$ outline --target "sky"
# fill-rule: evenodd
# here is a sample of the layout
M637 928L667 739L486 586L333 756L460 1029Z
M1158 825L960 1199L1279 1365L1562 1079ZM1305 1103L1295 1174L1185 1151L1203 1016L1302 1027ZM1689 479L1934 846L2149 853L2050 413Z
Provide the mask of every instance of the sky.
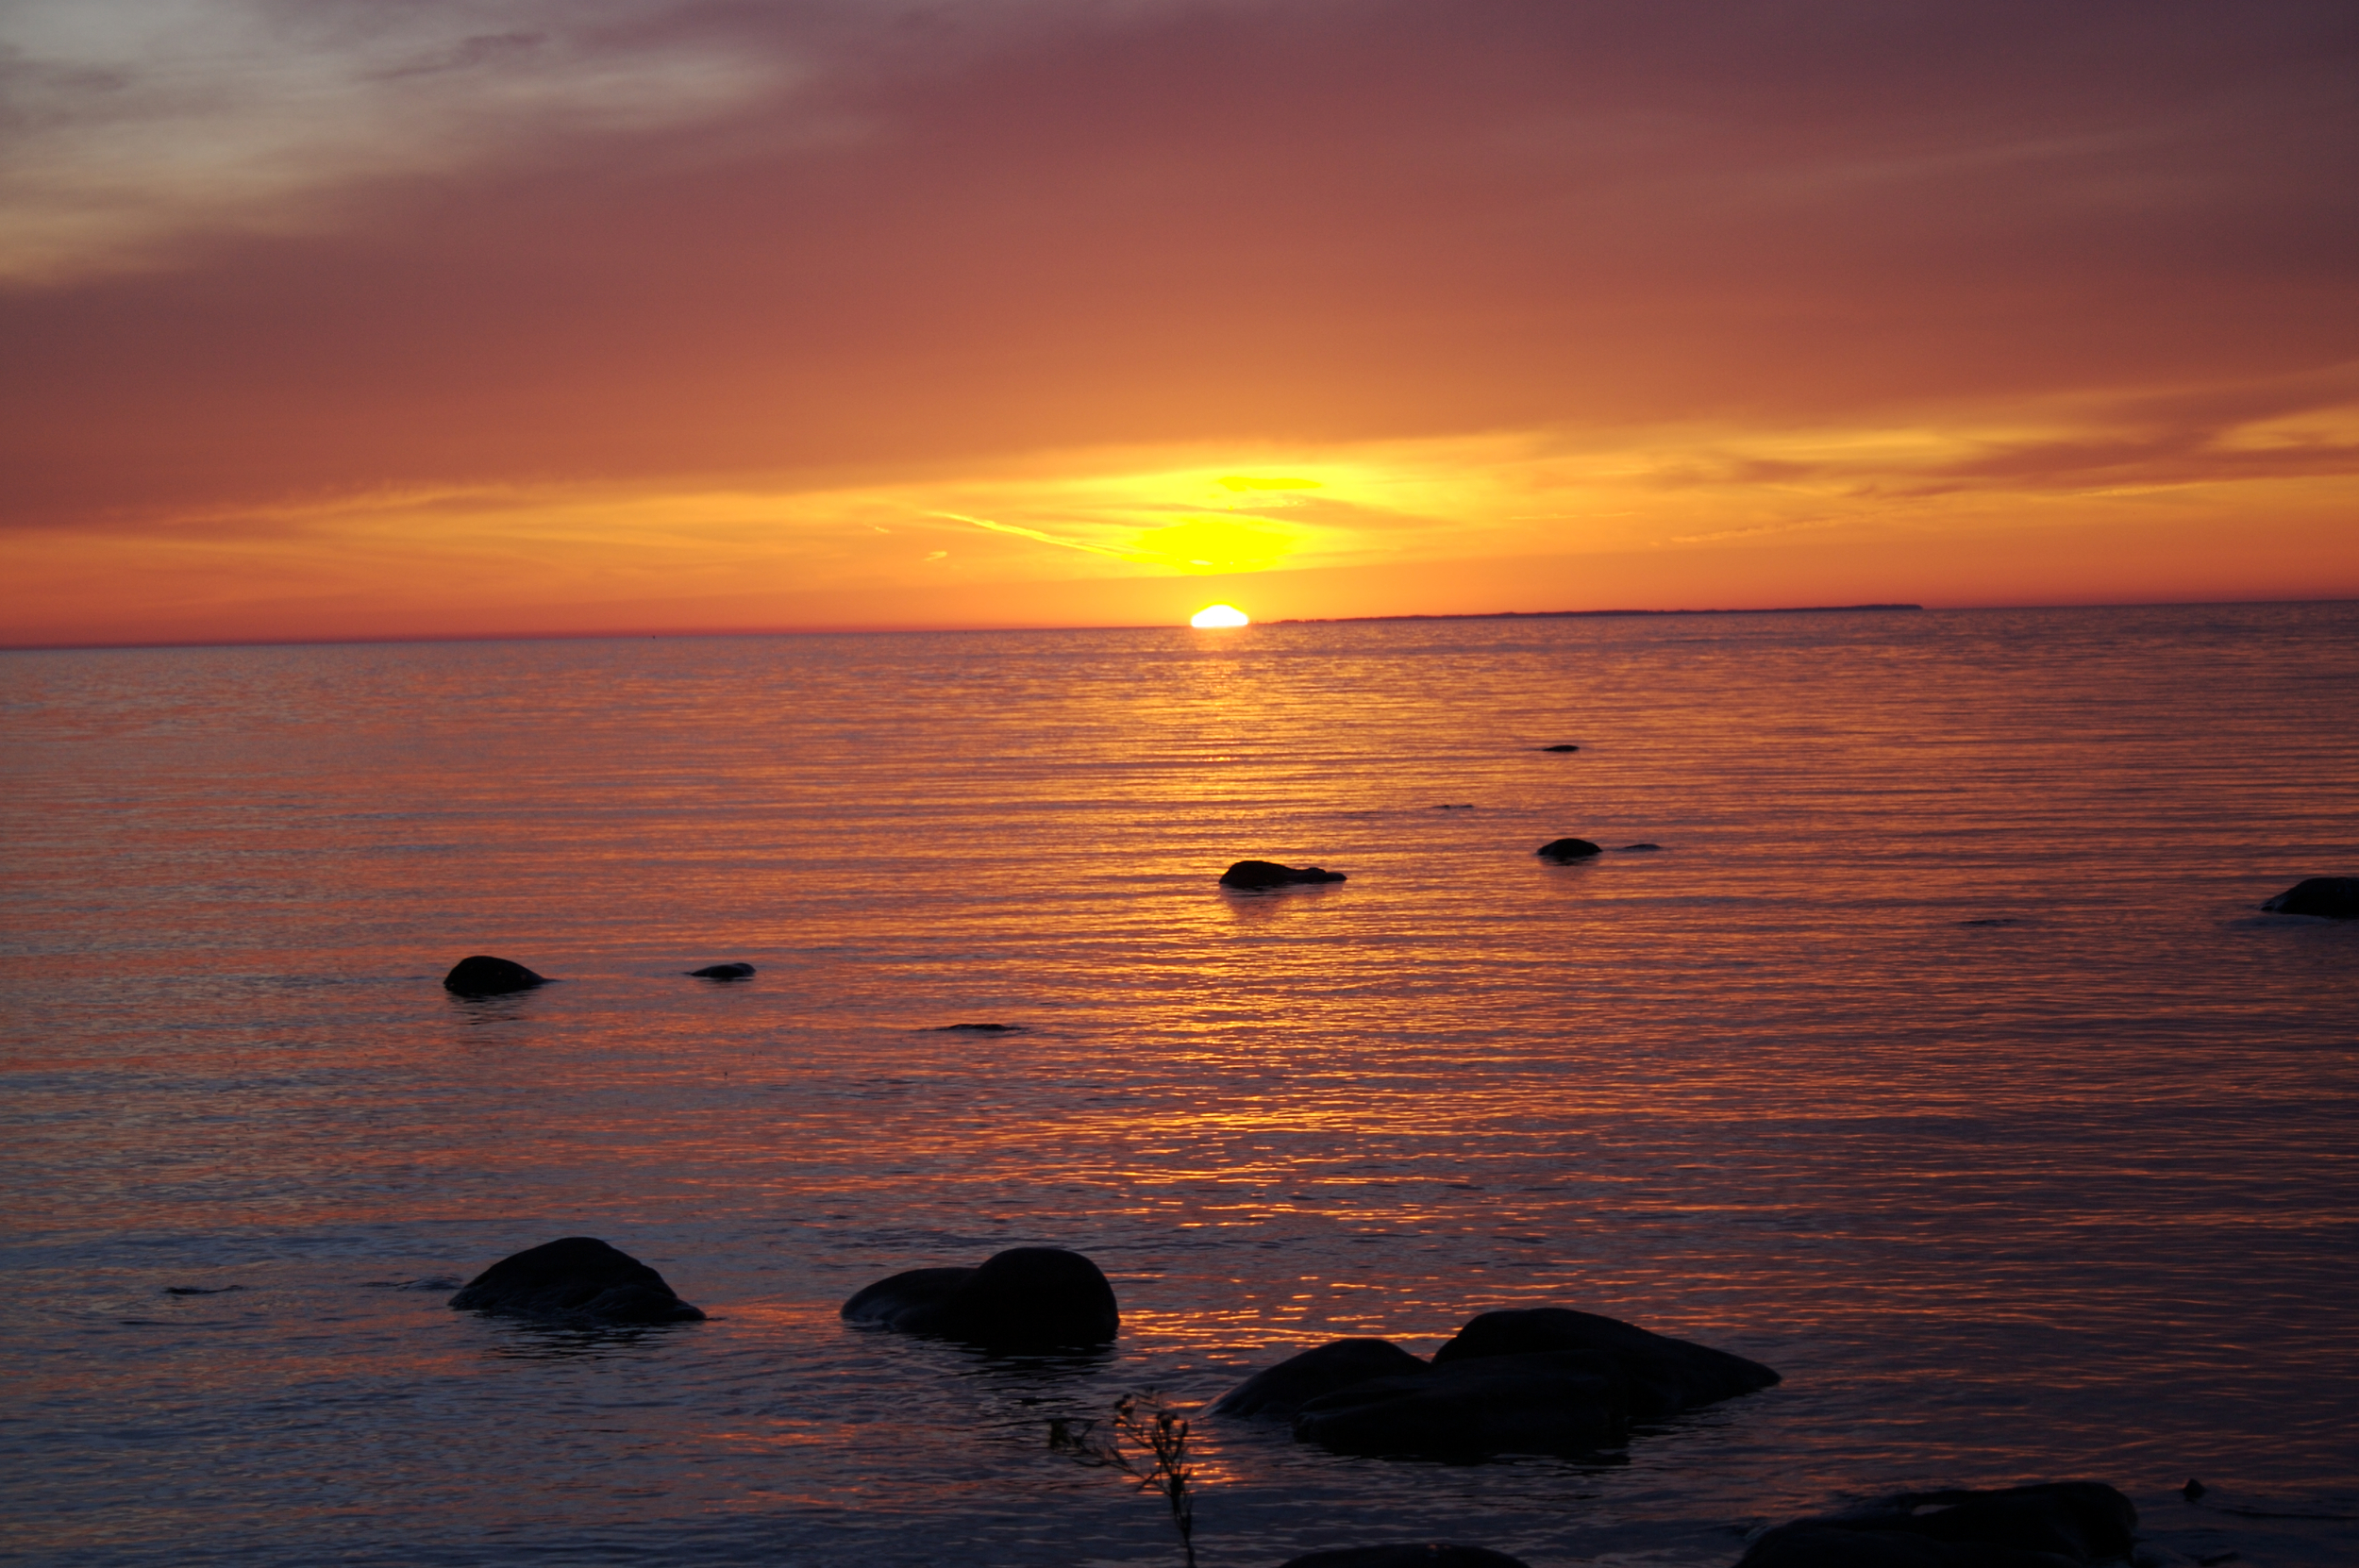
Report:
M8 0L0 23L0 642L11 645L938 626L1174 624L1215 599L1282 617L1903 602L1952 605L2359 597L2359 13L2345 1L1479 0Z

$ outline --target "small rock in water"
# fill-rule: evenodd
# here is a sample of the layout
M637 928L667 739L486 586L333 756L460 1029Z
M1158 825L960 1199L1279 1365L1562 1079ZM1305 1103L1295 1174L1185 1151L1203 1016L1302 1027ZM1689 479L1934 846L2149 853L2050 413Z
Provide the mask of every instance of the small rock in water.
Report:
M2359 919L2359 877L2311 877L2259 906L2266 911L2336 919Z
M1657 852L1663 849L1661 844L1649 842L1643 842L1625 845L1619 847L1619 852L1625 853L1643 852Z
M462 959L445 976L443 984L446 990L460 995L492 995L529 989L545 983L545 977L514 961L495 957L477 955Z
M1561 862L1595 857L1602 853L1601 846L1590 841L1578 838L1563 838L1540 847L1535 853L1544 858Z
M199 1287L180 1286L163 1287L163 1293L178 1296L197 1296L241 1291L246 1288L239 1284L232 1284L221 1287Z
M1901 1495L1853 1512L1800 1520L1771 1529L1753 1542L1737 1568L2023 1568L2118 1561L2132 1556L2137 1518L2130 1500L2111 1486L2094 1482L2056 1482L1989 1491L1958 1490Z
M2183 1497L2190 1503L2200 1500L2208 1491L2199 1479L2191 1477L2181 1490Z
M1457 810L1471 809L1475 808L1471 802L1462 804L1447 804L1437 805L1431 809L1443 810Z
M1119 1330L1119 1310L1110 1283L1093 1260L1078 1253L1057 1248L1033 1247L1004 1250L976 1268L942 1267L905 1271L865 1287L844 1304L839 1314L848 1322L1006 1352L1040 1352L1094 1347L1113 1342Z
M1577 744L1564 743L1558 743L1535 748L1540 751L1548 753L1576 753L1581 749Z
M469 1281L446 1303L451 1309L594 1324L654 1324L705 1319L703 1311L680 1299L656 1270L597 1239L570 1236L510 1256Z
M1234 863L1219 879L1221 885L1232 888L1253 890L1297 885L1341 882L1347 879L1344 874L1330 872L1320 867L1294 868L1271 861L1247 859Z
M935 1032L1004 1033L1021 1031L1021 1026L992 1022L976 1022L972 1023L956 1023L951 1025L936 1026Z
M718 980L736 980L749 978L756 974L755 966L743 961L713 964L688 973L689 976Z
M1522 1560L1484 1548L1439 1543L1427 1543L1365 1546L1317 1551L1291 1559L1280 1568L1528 1568Z

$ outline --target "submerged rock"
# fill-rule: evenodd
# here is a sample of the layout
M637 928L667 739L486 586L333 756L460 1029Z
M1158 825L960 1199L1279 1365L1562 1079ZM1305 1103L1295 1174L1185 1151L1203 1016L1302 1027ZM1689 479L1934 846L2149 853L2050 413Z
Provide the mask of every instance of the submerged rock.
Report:
M2266 902L2260 907L2266 911L2339 919L2359 919L2359 877L2311 877Z
M1560 862L1591 858L1602 853L1601 845L1584 839L1567 837L1557 840L1540 847L1535 853L1544 858Z
M1022 1026L995 1022L967 1022L936 1026L933 1032L1005 1033L1021 1031Z
M2128 1498L2111 1486L2094 1482L2056 1482L1990 1491L1957 1491L1907 1494L1844 1515L1799 1520L1770 1530L1756 1540L1740 1560L1739 1568L2062 1568L2127 1559L2133 1551L2137 1513Z
M1219 879L1222 886L1254 890L1294 885L1339 882L1347 879L1344 874L1328 871L1320 867L1294 868L1274 862L1248 859L1234 863Z
M1577 744L1565 743L1559 743L1540 747L1535 749L1548 753L1576 753L1581 749Z
M752 977L756 973L755 965L741 961L713 964L688 973L689 976L716 980L739 980Z
M461 995L486 995L505 993L532 988L546 983L545 977L514 961L495 957L477 955L462 959L444 976L443 983L446 990Z
M1430 1369L1427 1361L1391 1342L1375 1338L1352 1338L1334 1341L1299 1354L1253 1375L1209 1408L1214 1415L1294 1417L1313 1398L1381 1376L1422 1374Z
M652 1324L704 1320L703 1311L680 1299L656 1270L597 1239L570 1236L505 1258L468 1282L446 1303L451 1309L600 1324Z
M1095 1262L1077 1252L1034 1246L1002 1251L976 1268L929 1268L899 1273L864 1288L845 1303L839 1314L848 1322L1009 1352L1037 1352L1098 1346L1111 1343L1119 1332L1119 1309L1111 1285Z
M1631 1426L1778 1383L1774 1370L1731 1353L1656 1334L1610 1318L1558 1308L1488 1312L1472 1320L1427 1363L1391 1342L1370 1339L1337 1340L1255 1374L1211 1407L1213 1415L1293 1418L1296 1437L1343 1453L1477 1459L1506 1452L1577 1453L1619 1443Z
M1618 852L1627 853L1658 852L1664 848L1661 844L1649 842L1643 842L1620 846Z
M1528 1568L1521 1560L1483 1548L1438 1543L1375 1545L1317 1551L1291 1559L1280 1568Z

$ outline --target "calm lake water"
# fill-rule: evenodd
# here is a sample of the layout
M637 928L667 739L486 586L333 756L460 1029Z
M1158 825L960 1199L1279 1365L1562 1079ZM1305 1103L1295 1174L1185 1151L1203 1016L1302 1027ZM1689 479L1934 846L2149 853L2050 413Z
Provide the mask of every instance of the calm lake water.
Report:
M1247 1568L1319 1546L1428 1537L1485 1543L1539 1563L1729 1564L1755 1526L1904 1488L2085 1476L2129 1492L2162 1546L2266 1568L2359 1557L2358 926L2256 911L2300 876L2359 872L2359 604L1995 612L1435 622L1151 630L5 654L7 1343L0 1461L10 1560L66 1563L1176 1564L1160 1505L1046 1448L1045 1422L1150 1386L1189 1403L1325 1338L1380 1332L1426 1352L1482 1309L1560 1303L1727 1347L1781 1368L1784 1384L1640 1436L1617 1455L1456 1465L1332 1458L1266 1426L1203 1422L1198 1542L1206 1564ZM1126 1325L1105 1357L1012 1360L845 1327L835 1308L874 1277L1034 1243L1083 1249L1113 1277ZM444 1295L501 1255L565 1234L595 1234L657 1265L710 1322L600 1337L449 1312ZM460 1001L439 976L472 952L510 956L562 981L515 998ZM1257 896L1214 886L1245 856L1328 865L1348 883ZM1664 847L1557 868L1531 850L1563 834ZM682 977L723 959L760 966L742 985Z

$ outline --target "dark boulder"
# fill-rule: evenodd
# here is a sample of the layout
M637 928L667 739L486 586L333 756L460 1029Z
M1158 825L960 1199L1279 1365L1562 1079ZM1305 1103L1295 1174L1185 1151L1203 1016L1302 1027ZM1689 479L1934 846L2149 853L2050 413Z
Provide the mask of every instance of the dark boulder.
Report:
M2133 1553L2137 1518L2131 1501L2111 1486L2093 1482L2060 1482L1989 1491L1956 1491L1906 1494L1852 1513L1797 1521L1758 1537L1740 1560L1739 1568L2068 1568L2126 1559Z
M1597 1353L1568 1352L1487 1358L1362 1381L1305 1402L1295 1423L1295 1436L1335 1452L1357 1455L1406 1455L1475 1460L1502 1453L1581 1453L1614 1445L1625 1437L1631 1413L1628 1376L1613 1357Z
M571 1236L510 1256L475 1277L447 1301L451 1309L596 1324L652 1324L703 1320L706 1313L680 1299L658 1272L600 1240Z
M1347 879L1344 874L1326 871L1321 867L1293 868L1275 862L1248 859L1234 863L1219 879L1222 886L1252 890L1306 884L1339 882Z
M1015 1032L1021 1032L1022 1026L994 1022L967 1022L936 1026L933 1032L957 1032L995 1034Z
M527 990L545 983L545 977L512 960L488 956L477 955L462 959L445 976L443 984L447 991L463 995L494 995Z
M1483 1548L1437 1543L1433 1543L1390 1544L1317 1551L1291 1559L1280 1568L1528 1568L1521 1560Z
M1209 1408L1214 1415L1295 1417L1308 1400L1371 1379L1389 1376L1418 1375L1430 1370L1426 1361L1389 1341L1374 1338L1353 1338L1335 1341L1304 1352L1253 1375Z
M1488 1312L1474 1318L1434 1354L1435 1368L1491 1358L1521 1357L1542 1352L1592 1354L1609 1357L1624 1370L1632 1418L1649 1420L1774 1385L1782 1379L1771 1368L1729 1352L1653 1333L1616 1319L1564 1309L1542 1308Z
M2266 911L2338 919L2359 919L2359 877L2312 877L2265 902L2261 907Z
M704 967L688 973L690 976L716 980L739 980L752 977L757 973L754 965L745 962L726 962Z
M1590 841L1578 838L1562 838L1540 847L1535 853L1544 858L1561 862L1590 858L1602 854L1601 846Z
M1643 842L1620 846L1619 852L1625 853L1645 852L1659 852L1663 846L1652 842Z
M1565 743L1559 743L1535 748L1543 752L1551 753L1576 753L1581 749L1577 744Z
M1111 1285L1092 1259L1065 1249L1032 1247L1000 1252L977 1268L931 1268L902 1272L866 1287L844 1304L840 1315L848 1322L1010 1352L1040 1352L1097 1346L1112 1343L1119 1329L1118 1307Z

